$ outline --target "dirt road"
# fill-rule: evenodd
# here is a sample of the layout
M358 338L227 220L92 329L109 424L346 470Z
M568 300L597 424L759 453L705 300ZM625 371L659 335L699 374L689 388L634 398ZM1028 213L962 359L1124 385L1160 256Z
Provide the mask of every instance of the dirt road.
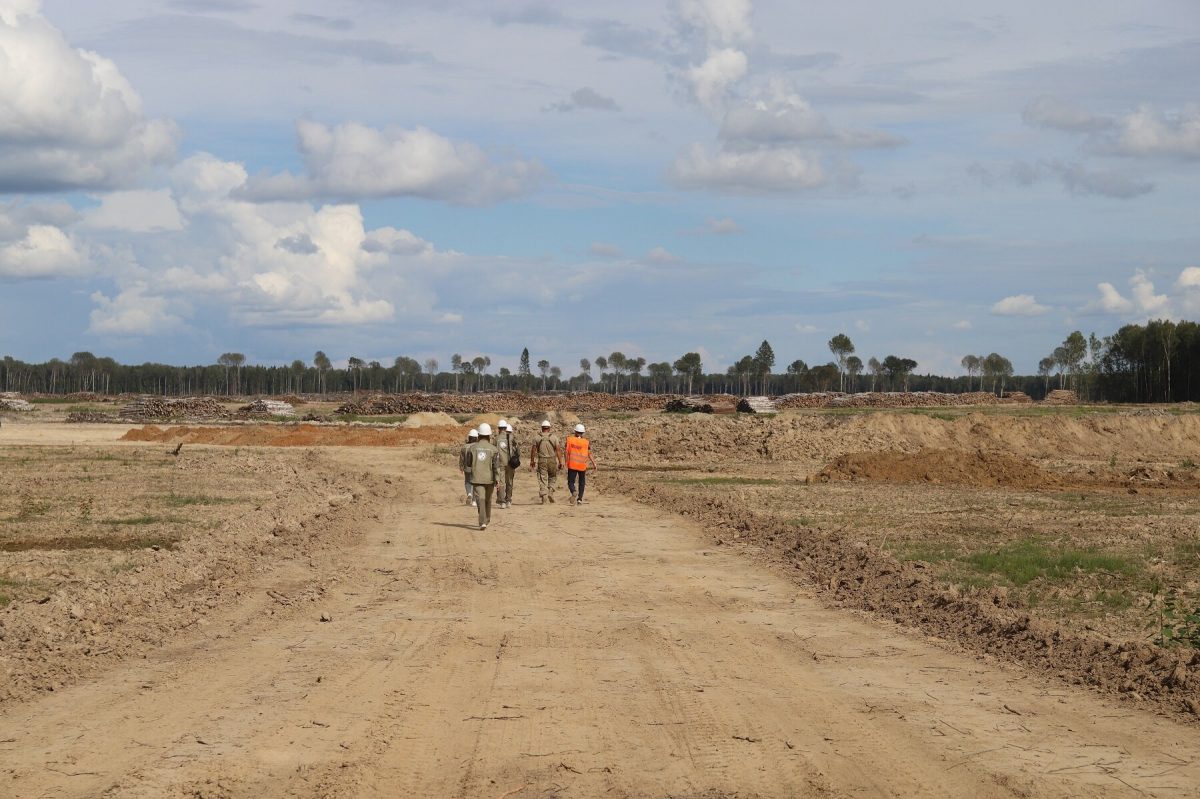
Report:
M287 564L245 590L243 600L187 638L90 681L0 713L0 796L170 796L623 797L972 796L1195 796L1200 789L1200 729L942 650L896 628L822 606L781 574L742 553L709 545L703 531L670 515L600 493L586 507L516 505L483 534L468 527L474 512L457 504L458 480L413 450L338 450L339 459L398 478L398 495L381 500L378 521L363 531L363 543L335 560ZM532 480L523 472L517 496L529 502ZM324 588L319 603L297 599Z

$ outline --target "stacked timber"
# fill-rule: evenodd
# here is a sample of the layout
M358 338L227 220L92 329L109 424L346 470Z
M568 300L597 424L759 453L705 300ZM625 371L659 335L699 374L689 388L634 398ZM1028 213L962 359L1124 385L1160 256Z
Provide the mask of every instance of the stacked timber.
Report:
M35 406L22 398L17 393L11 392L0 393L0 410L6 410L20 412L29 412L35 410Z
M731 414L736 412L738 407L736 400L730 395L713 395L711 396L695 396L679 397L669 400L663 409L668 412L679 413Z
M1043 400L1043 404L1050 405L1075 405L1079 403L1079 399L1077 393L1072 390L1051 390Z
M774 400L769 397L763 396L748 396L742 398L737 405L737 411L743 413L776 413L778 409Z
M278 416L289 417L294 417L296 414L294 406L286 401L260 398L238 409L238 416L244 418L262 418Z
M122 418L138 420L209 419L226 419L229 415L223 406L216 398L206 397L171 398L143 395L124 406L118 415Z

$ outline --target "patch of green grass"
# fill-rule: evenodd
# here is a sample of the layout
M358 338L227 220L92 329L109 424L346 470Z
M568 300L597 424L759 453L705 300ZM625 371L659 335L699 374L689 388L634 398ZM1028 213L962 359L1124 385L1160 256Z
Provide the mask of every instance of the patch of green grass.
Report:
M1181 468L1193 470L1197 469L1197 465L1195 461L1189 458L1183 460L1180 464Z
M667 482L686 485L703 485L712 486L735 485L775 485L781 482L775 478L728 477L695 477L693 478L669 478Z
M1137 571L1137 566L1126 557L1096 551L1052 548L1034 538L1008 544L996 550L971 554L962 561L981 575L995 576L1012 585L1020 587L1039 579L1061 581L1077 573L1103 572L1128 575Z

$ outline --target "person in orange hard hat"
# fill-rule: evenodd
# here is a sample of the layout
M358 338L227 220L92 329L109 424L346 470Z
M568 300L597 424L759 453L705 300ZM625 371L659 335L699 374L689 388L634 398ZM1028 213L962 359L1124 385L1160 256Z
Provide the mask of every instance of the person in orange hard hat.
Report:
M586 437L586 427L581 423L575 425L573 435L567 438L564 447L565 459L568 471L567 478L568 488L570 495L570 505L584 504L584 493L586 485L586 472L589 467L596 468L596 463L591 453L589 441Z

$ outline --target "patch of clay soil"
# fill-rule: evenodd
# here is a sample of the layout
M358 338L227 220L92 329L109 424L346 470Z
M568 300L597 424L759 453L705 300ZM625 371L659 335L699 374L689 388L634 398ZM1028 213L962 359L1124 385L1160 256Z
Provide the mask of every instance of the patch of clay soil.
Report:
M1063 479L1026 460L999 453L925 449L915 453L885 452L847 454L836 459L819 472L816 479L823 482L850 480L866 480L908 483L915 482L939 483L975 486L997 486L1031 488L1051 488L1063 486Z
M1139 466L1117 473L1092 469L1080 474L1051 472L1027 459L997 452L942 449L924 449L915 453L893 452L850 453L836 458L813 478L820 482L849 481L868 481L941 484L977 487L997 487L1056 490L1079 488L1132 489L1135 494L1138 489L1194 489L1200 485L1197 472L1192 469Z
M455 442L462 438L463 429L442 424L401 429L301 424L297 425L186 426L161 427L150 425L143 428L130 430L122 437L121 441L224 445L231 446L304 447L338 446L357 447L382 447Z

